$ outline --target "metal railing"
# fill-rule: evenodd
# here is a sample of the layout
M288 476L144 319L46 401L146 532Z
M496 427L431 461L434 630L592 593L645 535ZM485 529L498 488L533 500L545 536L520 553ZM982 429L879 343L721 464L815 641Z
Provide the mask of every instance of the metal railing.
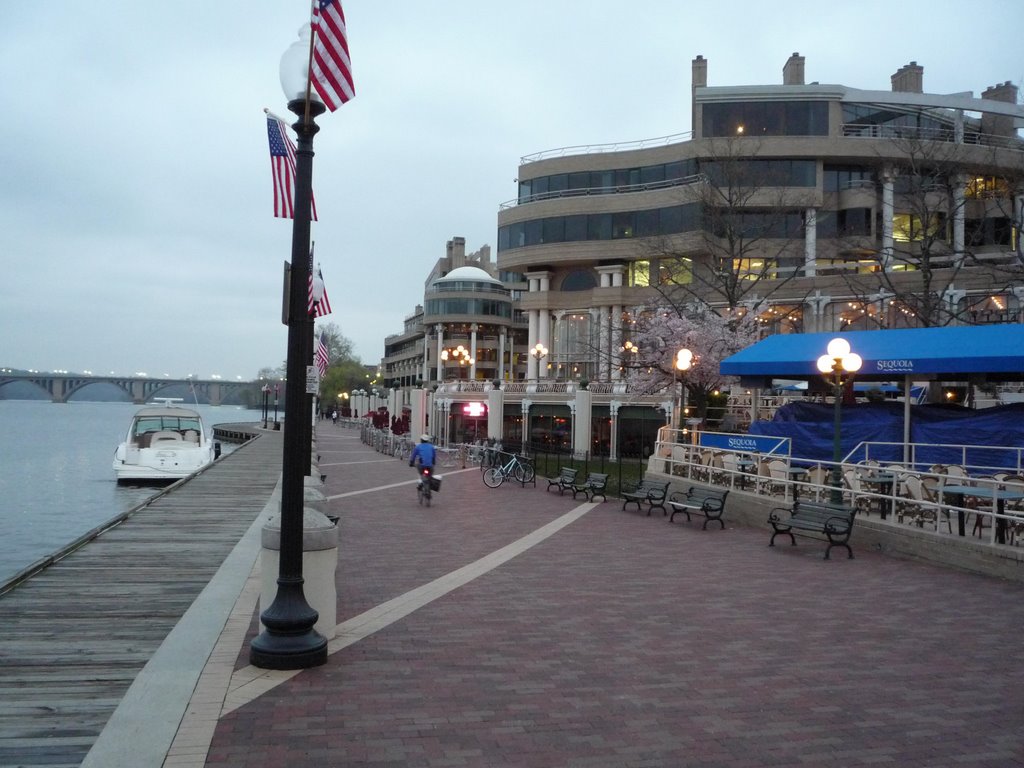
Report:
M988 146L1020 150L1024 150L1024 141L1010 137L965 130L961 141L957 142L955 130L949 129L930 128L907 126L851 123L842 125L842 136L850 138L895 139L922 140Z
M1024 476L1011 474L1000 478L964 472L963 476L942 471L937 467L924 470L900 463L886 463L870 459L853 460L852 456L838 465L844 480L841 489L843 503L852 505L873 521L883 525L914 527L950 542L971 540L991 546L1021 546L1024 538ZM831 500L834 488L831 481L835 464L830 461L785 460L786 473L765 474L758 455L742 451L717 451L722 461L708 464L704 455L707 449L689 444L658 442L653 466L662 463L666 474L705 484L776 497L784 504L800 499ZM802 470L818 465L824 470L822 482L810 481ZM914 477L929 488L916 497L912 492L908 479ZM964 458L971 456L968 450L978 446L941 446L945 449L957 449ZM726 453L736 454L736 463L723 461ZM975 464L969 469L984 470L993 467Z
M558 157L564 157L576 155L605 153L643 149L653 147L665 146L686 141L692 139L693 131L688 131L660 137L624 142L580 145L576 145L546 150L522 156L520 160L520 165Z
M695 174L689 176L653 182L597 187L584 187L546 192L534 194L501 203L499 209L504 210L528 203L571 197L606 195L615 194L624 194L657 190L701 183L706 183L708 179L705 174Z

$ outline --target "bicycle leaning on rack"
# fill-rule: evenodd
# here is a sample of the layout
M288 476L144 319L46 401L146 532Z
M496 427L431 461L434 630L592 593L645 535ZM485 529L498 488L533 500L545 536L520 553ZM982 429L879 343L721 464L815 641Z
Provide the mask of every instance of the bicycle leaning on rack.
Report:
M489 487L498 488L506 479L511 478L523 484L535 481L535 469L528 458L514 453L507 462L487 468L483 473L483 483Z

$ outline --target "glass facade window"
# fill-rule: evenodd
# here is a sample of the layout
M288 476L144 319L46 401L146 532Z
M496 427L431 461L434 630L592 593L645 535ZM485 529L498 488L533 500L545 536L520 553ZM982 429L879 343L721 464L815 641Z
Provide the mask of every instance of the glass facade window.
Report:
M828 103L824 101L752 101L743 102L704 103L702 113L702 133L703 137L770 136L825 136L829 134L828 117Z
M646 287L650 286L650 273L651 265L649 261L644 260L631 262L629 266L629 272L628 279L630 287Z
M592 214L587 217L587 240L608 240L612 239L612 214Z
M525 203L550 197L579 194L610 194L633 191L648 186L658 187L692 177L698 173L697 160L690 159L631 168L583 171L539 177L519 182L518 203Z
M564 242L565 238L565 222L564 218L558 217L550 217L542 220L542 243L555 243Z
M969 218L965 220L965 243L970 246L990 246L994 245L1014 247L1014 231L1013 222L1008 218L1002 217L994 218Z
M833 193L854 188L874 187L874 172L868 168L858 166L824 165L823 170L823 191L827 193Z
M835 211L818 211L816 218L816 234L818 238L827 239L856 236L871 236L872 208L853 208Z
M500 227L498 233L498 250L503 251L526 246L560 242L577 242L585 240L607 240L634 237L645 237L675 234L700 229L701 206L698 202L685 205L638 211L596 214L580 214L563 217L551 217L512 224Z
M691 284L693 280L692 260L688 258L661 258L657 262L658 285L680 285Z
M898 213L893 215L893 239L898 242L913 242L923 240L926 236L944 238L946 218L944 214L937 213L930 216L926 226L921 217L912 214Z
M587 215L582 214L580 215L573 215L564 217L565 225L565 241L570 242L582 241L587 239Z
M769 160L744 159L703 161L700 166L701 172L707 175L714 185L725 188L732 187L816 187L816 161L808 160L775 159Z
M843 103L843 123L848 124L886 126L898 128L922 129L938 137L946 133L951 140L953 133L953 121L937 119L934 114L910 109L900 110L894 108L864 104Z
M631 212L621 212L612 214L612 238L616 239L633 237L635 228L635 213Z
M593 271L588 269L579 269L571 272L564 278L561 284L561 291L565 292L587 290L595 288L597 284L597 280Z
M469 315L505 318L511 318L512 312L512 306L509 302L484 299L452 298L448 299L430 299L426 301L424 315L431 316Z

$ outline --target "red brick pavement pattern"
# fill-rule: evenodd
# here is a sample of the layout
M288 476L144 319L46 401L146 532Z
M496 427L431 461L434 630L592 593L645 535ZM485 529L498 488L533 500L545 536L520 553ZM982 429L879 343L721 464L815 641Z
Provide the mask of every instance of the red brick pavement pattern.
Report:
M1024 766L1024 601L1020 585L857 551L855 559L822 560L824 544L806 540L769 549L767 531L733 527L717 532L624 511L612 499L515 559L343 651L220 720L206 764L211 767L335 766L603 768L805 766L970 766L974 768ZM332 501L331 511L340 515L339 622L491 552L576 506L572 500L539 487L486 489L473 471L449 475L431 510L418 508L411 486ZM331 467L334 462L382 458L355 443L352 432L321 428L320 446L329 495L387 483L413 474L396 461Z

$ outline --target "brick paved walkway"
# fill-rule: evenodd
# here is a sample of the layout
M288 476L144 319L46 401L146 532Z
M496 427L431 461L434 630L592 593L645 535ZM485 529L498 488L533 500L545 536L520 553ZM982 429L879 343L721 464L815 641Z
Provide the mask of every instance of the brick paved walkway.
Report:
M1024 766L1024 598L1020 585L885 557L856 548L856 559L822 560L824 545L811 541L769 549L767 531L744 528L702 531L694 524L621 511L621 503L611 498L525 550L384 627L334 652L324 667L276 676L264 692L218 718L206 761L207 767L344 766L573 768L803 766ZM580 502L539 487L486 489L476 470L448 473L431 509L417 507L410 468L361 446L355 432L327 425L318 431L330 513L340 515L339 623L481 559L580 507ZM247 666L247 642L235 667Z

